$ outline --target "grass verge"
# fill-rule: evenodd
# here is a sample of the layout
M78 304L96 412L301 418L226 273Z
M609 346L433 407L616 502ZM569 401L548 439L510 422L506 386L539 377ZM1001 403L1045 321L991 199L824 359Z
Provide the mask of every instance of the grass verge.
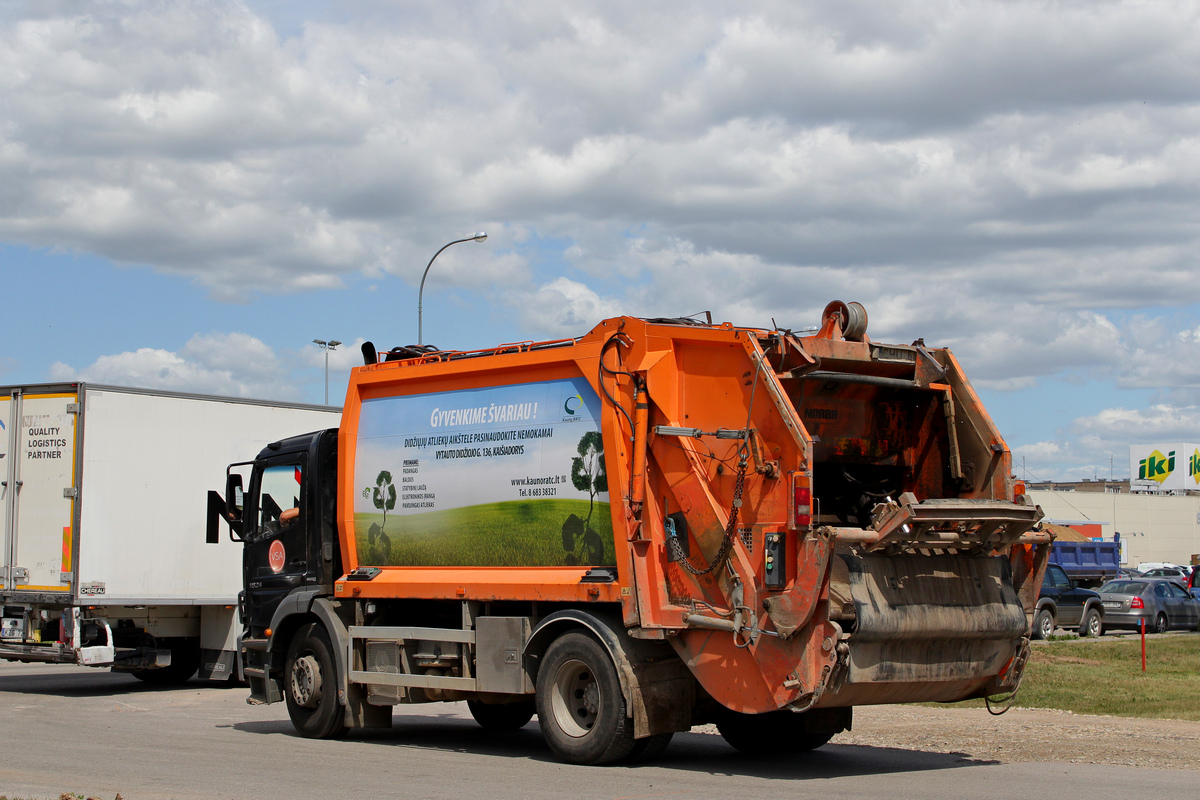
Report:
M1142 672L1140 641L1136 638L1113 640L1081 641L1077 640L1051 641L1035 645L1014 707L1059 709L1084 714L1171 719L1200 720L1200 635L1168 635L1146 639L1146 672ZM965 701L963 706L982 706L983 701Z

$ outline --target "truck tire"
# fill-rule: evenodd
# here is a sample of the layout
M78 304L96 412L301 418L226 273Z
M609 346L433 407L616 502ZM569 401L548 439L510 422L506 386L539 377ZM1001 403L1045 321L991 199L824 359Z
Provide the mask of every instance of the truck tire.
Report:
M1166 614L1160 612L1155 619L1154 632L1159 634L1168 632L1169 624Z
M822 746L830 740L835 733L807 733L804 714L783 710L759 714L745 714L723 709L716 718L716 727L727 743L743 753L754 755L779 755L805 752Z
M1087 610L1084 616L1078 632L1081 637L1099 637L1103 635L1103 624L1102 617L1099 611L1093 607Z
M1053 633L1056 626L1053 615L1048 609L1042 608L1035 613L1031 634L1032 639L1040 640L1049 638Z
M159 639L156 645L171 652L171 665L161 668L135 670L131 674L138 679L152 685L176 685L183 684L196 674L200 665L200 650L198 639Z
M605 649L592 636L579 632L569 632L554 641L547 650L537 676L536 703L540 726L548 746L562 760L569 763L591 765L608 764L624 760L634 749L633 721L627 716L626 705L615 666Z
M345 733L344 712L337 698L338 679L332 649L327 632L319 623L312 623L300 629L292 640L285 663L284 690L288 712L296 731L304 737L320 739L335 738Z
M536 710L535 702L531 699L524 701L506 704L488 704L473 700L467 700L468 708L472 716L479 725L486 730L493 731L511 731L521 728L531 720Z

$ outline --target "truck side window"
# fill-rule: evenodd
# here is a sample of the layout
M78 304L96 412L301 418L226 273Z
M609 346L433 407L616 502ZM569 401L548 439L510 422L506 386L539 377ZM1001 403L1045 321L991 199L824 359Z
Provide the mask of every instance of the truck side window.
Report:
M259 514L256 523L256 534L261 537L273 535L290 527L298 520L303 472L302 464L269 466L262 473L258 503Z

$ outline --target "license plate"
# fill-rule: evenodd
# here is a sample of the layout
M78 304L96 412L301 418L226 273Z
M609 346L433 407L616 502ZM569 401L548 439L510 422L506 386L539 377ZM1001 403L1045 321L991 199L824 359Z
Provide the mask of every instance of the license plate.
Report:
M1122 604L1118 601L1104 601L1102 605L1106 608L1120 608Z

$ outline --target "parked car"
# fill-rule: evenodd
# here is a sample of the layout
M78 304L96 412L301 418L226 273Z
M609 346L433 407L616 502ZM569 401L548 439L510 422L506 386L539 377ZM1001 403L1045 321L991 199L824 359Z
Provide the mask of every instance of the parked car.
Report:
M1182 565L1171 562L1141 562L1137 565L1137 569L1144 574L1152 569L1165 568L1173 568L1182 570L1187 568Z
M1200 565L1192 567L1191 574L1187 584L1192 595L1200 599Z
M1190 574L1191 570L1180 567L1157 567L1143 572L1143 577L1154 578L1166 578L1175 580L1186 586L1190 578Z
M1129 568L1120 568L1116 577L1119 578L1135 578L1142 577L1143 573L1137 569Z
M1173 579L1144 577L1137 579L1115 579L1100 587L1099 591L1104 609L1105 626L1109 629L1139 630L1144 620L1146 632L1163 633L1171 629L1200 630L1200 601Z
M1101 636L1104 630L1105 614L1101 597L1097 592L1076 586L1061 566L1052 564L1047 567L1036 607L1031 635L1035 639L1044 639L1049 637L1057 627L1076 628L1080 636Z

